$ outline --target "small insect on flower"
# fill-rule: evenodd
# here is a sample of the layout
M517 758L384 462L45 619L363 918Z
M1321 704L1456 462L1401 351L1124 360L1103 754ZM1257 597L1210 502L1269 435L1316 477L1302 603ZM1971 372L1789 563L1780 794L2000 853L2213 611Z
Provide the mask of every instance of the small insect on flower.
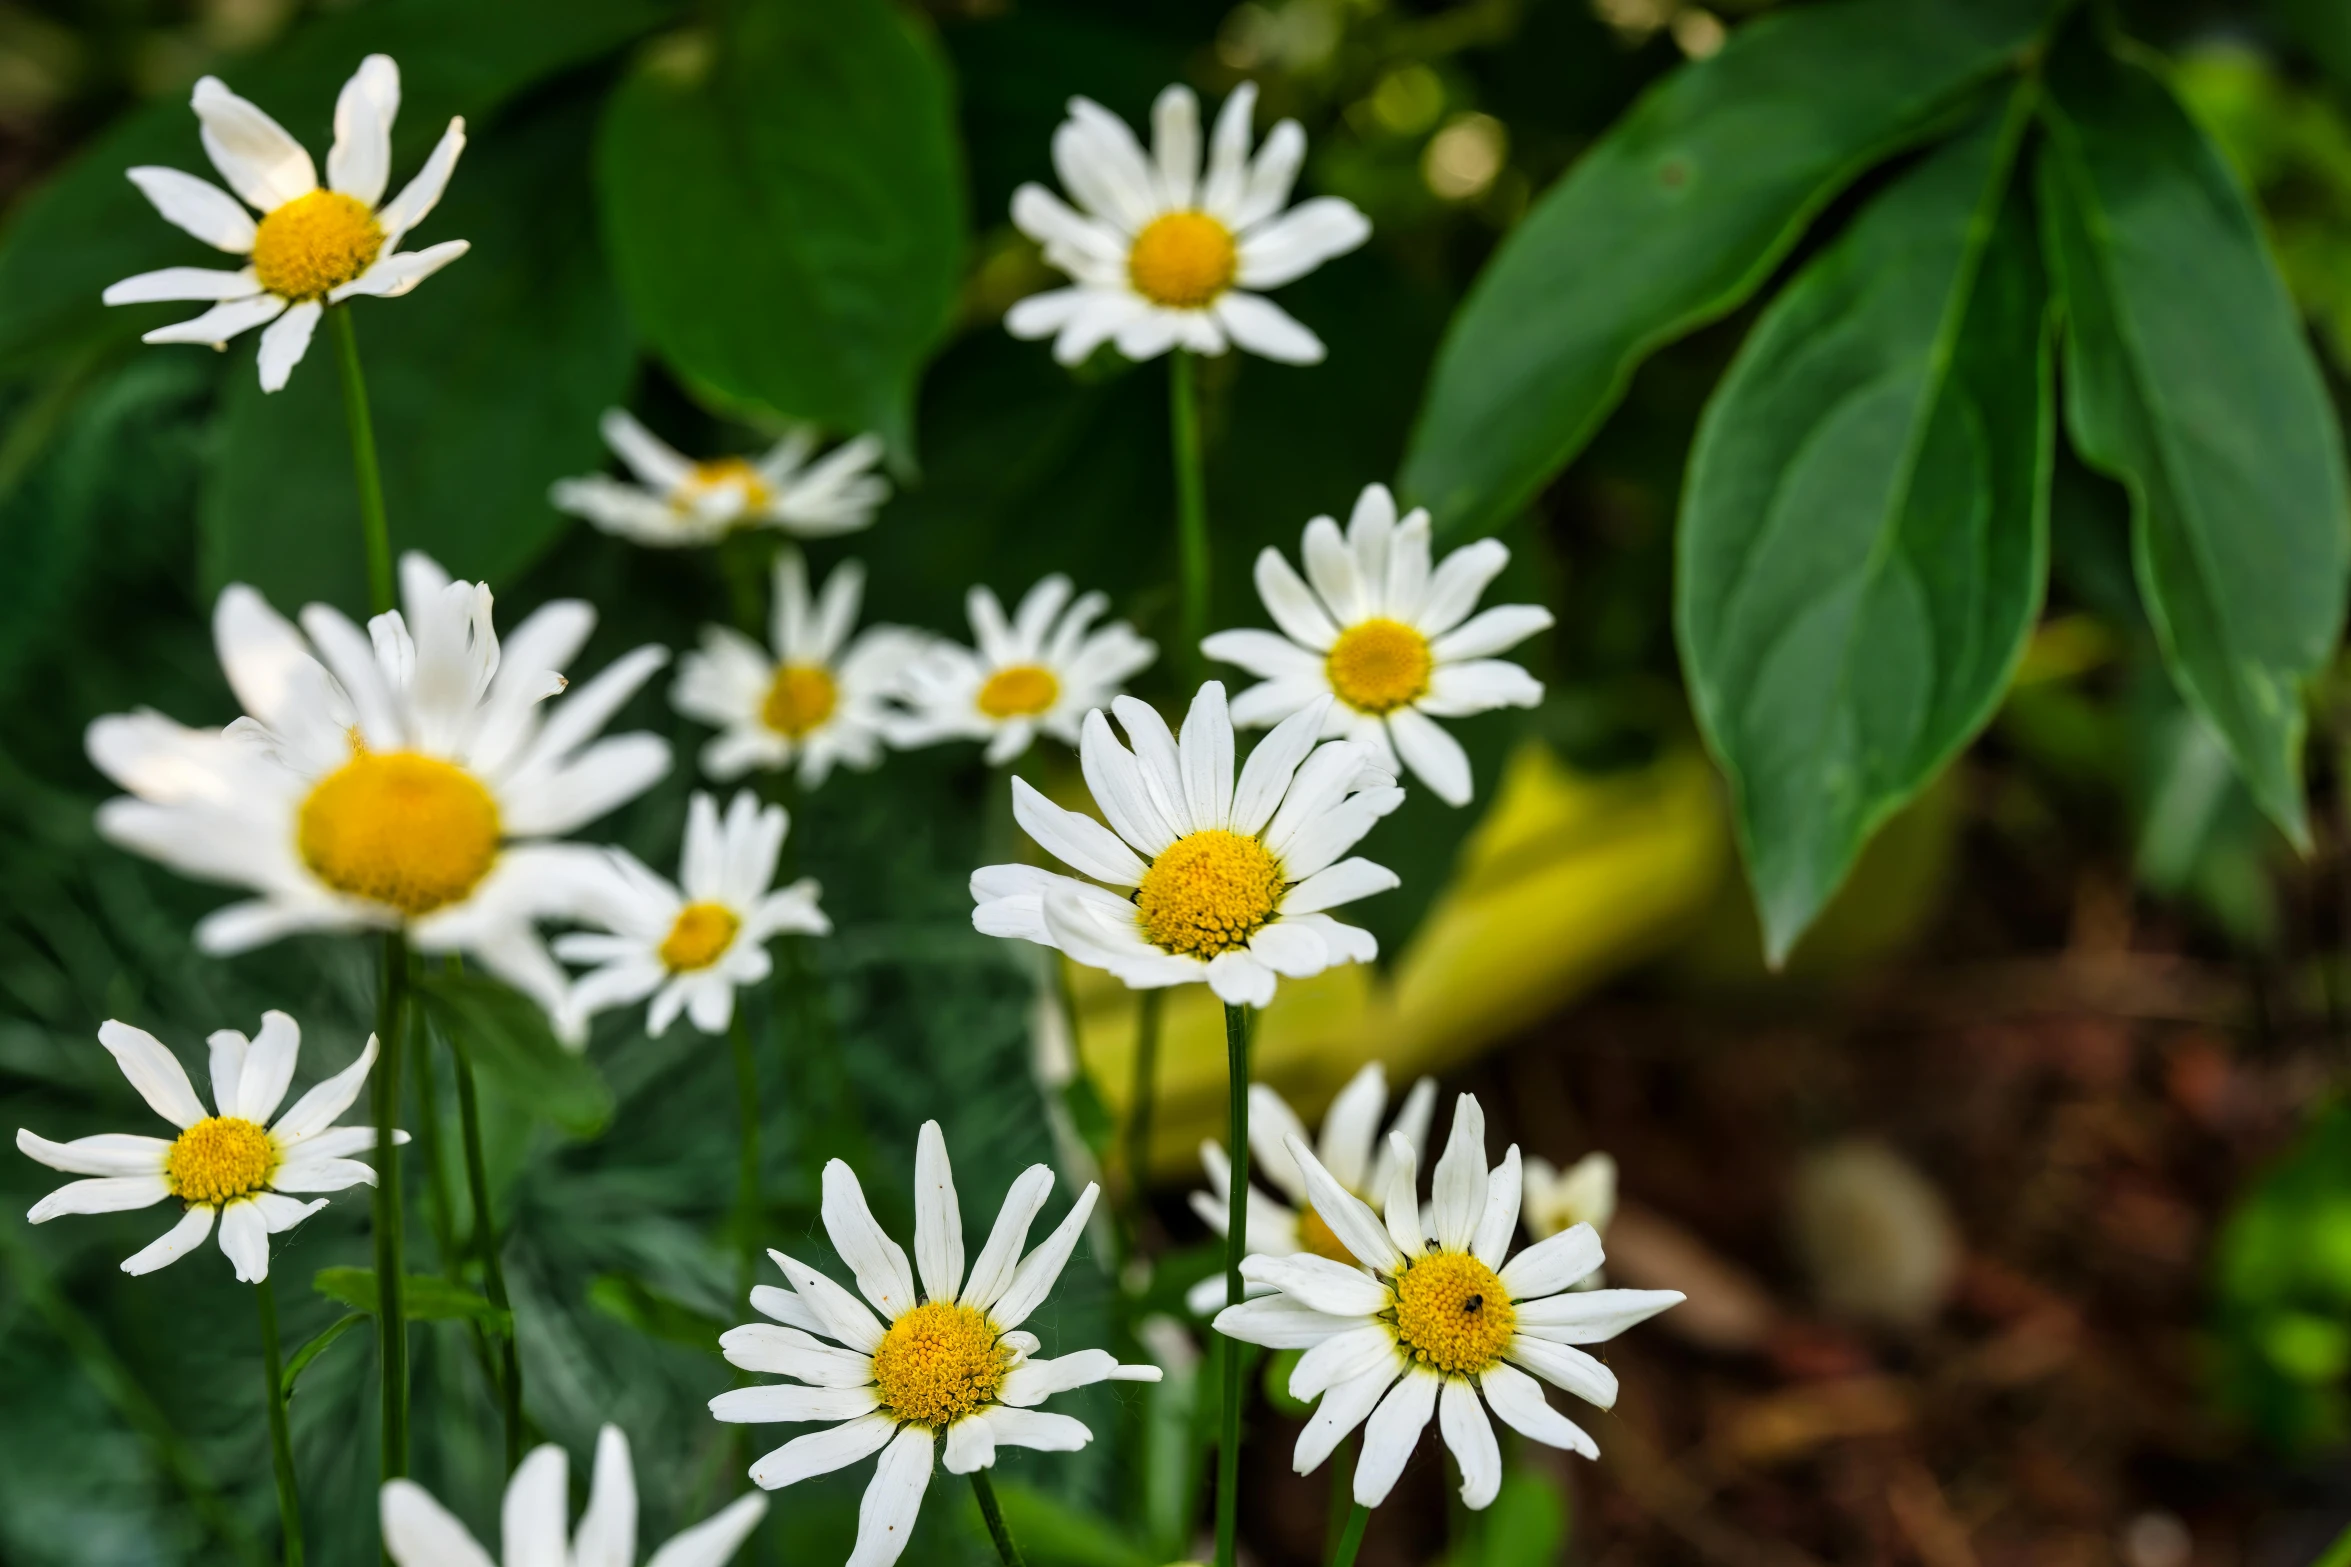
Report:
M1107 595L1093 591L1071 600L1071 580L1056 573L1033 585L1009 620L993 591L977 585L967 593L967 611L977 647L971 650L940 638L907 669L901 698L906 714L892 727L892 742L908 748L953 739L986 740L985 762L994 767L1023 755L1040 732L1076 746L1085 714L1114 700L1126 681L1150 665L1158 650L1124 621L1093 624L1108 606Z
M208 1038L215 1113L207 1114L179 1060L153 1035L118 1021L106 1021L97 1035L135 1089L180 1134L171 1140L127 1134L101 1134L59 1144L19 1128L19 1151L52 1168L89 1177L52 1191L27 1216L35 1224L64 1214L125 1212L176 1198L185 1214L168 1232L120 1264L129 1275L152 1273L200 1244L219 1220L219 1244L240 1282L259 1283L269 1274L269 1235L291 1229L327 1203L299 1201L297 1196L375 1184L375 1170L348 1157L377 1147L374 1127L333 1125L357 1097L377 1053L372 1035L355 1063L310 1090L272 1123L293 1078L300 1044L300 1026L284 1012L266 1011L256 1037L221 1029Z
M239 271L176 266L123 279L103 292L107 305L170 301L215 301L214 308L195 318L145 333L145 343L203 343L216 348L248 329L268 323L258 354L262 390L278 391L303 356L325 307L359 296L397 297L468 251L468 241L451 240L409 253L397 248L440 200L466 142L463 119L453 118L417 176L391 201L383 201L391 166L390 132L400 101L399 69L389 56L367 55L338 97L326 188L319 187L310 154L268 114L209 75L196 82L192 99L206 153L236 197L199 178L166 167L136 166L127 172L165 219L214 248L249 259Z
M1038 1359L1039 1339L1020 1326L1041 1306L1070 1256L1099 1192L1090 1184L1048 1239L1022 1257L1029 1230L1055 1184L1049 1167L1033 1165L1014 1182L978 1259L966 1270L962 1218L943 1135L935 1120L920 1128L916 1163L915 1266L874 1221L856 1176L838 1159L824 1170L821 1215L827 1233L855 1278L857 1294L790 1256L770 1252L792 1288L755 1287L750 1303L773 1321L732 1328L720 1341L728 1361L744 1370L796 1380L724 1392L710 1402L715 1418L729 1422L834 1422L766 1453L748 1472L762 1488L779 1488L881 1454L860 1509L854 1567L891 1567L906 1546L941 1443L945 1468L956 1475L991 1467L1001 1446L1072 1452L1091 1441L1091 1431L1075 1418L1034 1408L1050 1396L1107 1380L1156 1382L1162 1373L1154 1366L1123 1365L1100 1348Z
M868 527L891 492L887 480L872 470L883 454L882 441L871 434L857 437L812 462L819 442L814 430L794 429L755 461L735 456L695 462L669 446L623 409L606 411L600 425L606 441L636 478L634 484L602 474L563 479L554 484L549 498L557 508L584 517L601 530L654 548L713 544L738 528L765 525L799 537L825 537Z

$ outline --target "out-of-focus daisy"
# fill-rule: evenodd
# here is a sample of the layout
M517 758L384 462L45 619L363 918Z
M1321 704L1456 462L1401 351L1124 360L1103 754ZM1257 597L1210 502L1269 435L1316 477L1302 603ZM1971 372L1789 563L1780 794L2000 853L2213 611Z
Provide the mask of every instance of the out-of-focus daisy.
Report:
M1508 561L1508 548L1490 537L1454 550L1431 572L1429 514L1417 508L1398 523L1394 499L1383 485L1372 484L1358 498L1345 538L1327 515L1309 521L1303 537L1305 580L1270 546L1259 555L1254 575L1263 603L1281 632L1245 629L1216 632L1201 644L1206 656L1239 666L1262 680L1233 701L1235 721L1246 726L1269 725L1325 697L1335 698L1325 731L1358 740L1394 767L1396 757L1448 804L1466 804L1474 792L1467 753L1435 720L1540 703L1543 687L1520 666L1491 657L1554 623L1549 610L1533 605L1503 605L1470 615L1482 591Z
M967 610L977 650L940 639L907 672L902 699L909 713L892 731L896 743L911 746L961 738L984 740L989 765L1008 763L1026 751L1039 731L1076 746L1085 714L1106 704L1156 656L1156 647L1123 621L1093 625L1109 604L1106 595L1091 591L1072 600L1070 579L1056 573L1032 586L1009 621L993 591L981 585L968 591Z
M299 1026L288 1014L268 1011L255 1038L225 1028L209 1035L211 1080L217 1113L208 1115L178 1059L154 1035L116 1020L103 1023L97 1035L143 1100L180 1131L172 1140L130 1134L100 1134L57 1144L20 1127L16 1146L28 1156L57 1170L89 1177L51 1191L28 1212L36 1224L60 1215L123 1212L176 1198L184 1213L170 1231L120 1264L124 1272L138 1276L161 1268L200 1244L219 1220L219 1244L240 1282L259 1283L269 1274L269 1235L288 1230L327 1204L324 1197L305 1203L296 1194L329 1193L376 1181L374 1169L348 1156L376 1148L374 1127L333 1125L360 1092L377 1051L373 1036L352 1066L315 1086L272 1123L293 1078L300 1042Z
M1427 1220L1417 1198L1413 1156L1398 1140L1382 1221L1367 1204L1343 1189L1300 1137L1289 1141L1316 1208L1352 1255L1353 1265L1311 1255L1244 1258L1243 1275L1275 1292L1225 1309L1214 1322L1226 1336L1271 1347L1305 1349L1289 1383L1293 1397L1321 1401L1293 1451L1297 1473L1316 1468L1358 1423L1365 1429L1352 1494L1362 1506L1383 1502L1433 1413L1463 1475L1462 1498L1473 1509L1492 1503L1502 1478L1499 1449L1486 1409L1529 1438L1592 1457L1598 1452L1588 1435L1547 1403L1537 1377L1605 1409L1617 1396L1615 1374L1576 1345L1603 1341L1685 1298L1677 1291L1572 1290L1603 1261L1598 1235L1581 1224L1508 1257L1523 1192L1517 1147L1488 1173L1482 1110L1472 1095L1459 1098L1447 1148L1434 1172Z
M1093 883L1028 865L985 866L971 877L977 930L1048 945L1137 989L1205 981L1226 1004L1266 1005L1280 976L1303 978L1341 963L1373 960L1378 949L1370 933L1330 918L1327 910L1398 885L1394 872L1361 858L1339 858L1402 800L1402 792L1361 746L1342 741L1316 747L1320 707L1298 713L1259 743L1234 784L1234 737L1221 684L1209 681L1196 693L1179 742L1149 705L1121 696L1114 708L1134 750L1120 744L1099 710L1087 714L1079 753L1088 790L1112 826L1053 804L1019 777L1011 780L1016 821L1040 845Z
M783 932L829 934L830 923L817 905L818 885L806 877L781 890L771 890L789 821L783 806L762 807L750 791L738 792L722 821L712 795L698 792L691 798L680 866L681 890L623 850L611 850L609 878L585 891L577 917L604 930L569 932L556 938L553 950L565 961L594 966L573 985L564 1010L566 1027L576 1034L593 1013L652 997L646 1029L660 1036L682 1010L704 1034L724 1033L732 1020L736 989L764 981L773 969L765 943Z
M751 1304L775 1321L735 1327L720 1338L726 1359L744 1370L796 1379L726 1392L710 1401L715 1418L733 1423L826 1422L828 1428L791 1440L754 1462L748 1474L771 1490L881 1454L864 1496L851 1567L889 1567L905 1549L941 1443L946 1470L962 1475L992 1466L1000 1446L1072 1452L1092 1440L1082 1421L1033 1407L1054 1395L1104 1380L1158 1382L1160 1368L1119 1364L1106 1350L1086 1349L1052 1359L1035 1358L1040 1340L1020 1327L1041 1305L1067 1262L1099 1192L1090 1184L1052 1235L1023 1258L1028 1231L1054 1185L1049 1167L1033 1165L1012 1184L982 1252L967 1273L959 1203L941 1130L928 1121L917 1138L914 1266L875 1221L854 1173L837 1159L823 1171L821 1216L827 1232L855 1278L857 1295L796 1259L771 1251L792 1288L754 1288Z
M637 1501L628 1442L617 1426L606 1424L599 1433L591 1489L576 1535L568 1535L568 1458L562 1447L549 1443L527 1454L507 1484L501 1518L503 1567L633 1567L636 1561ZM379 1503L384 1546L397 1567L499 1567L465 1527L422 1487L405 1478L384 1482ZM741 1497L704 1522L673 1537L654 1552L646 1567L717 1567L729 1561L765 1515L768 1499L754 1493Z
M774 653L732 628L706 627L700 649L683 655L672 699L677 711L721 730L700 753L702 772L723 783L754 769L796 768L800 787L815 788L838 763L865 770L880 761L887 728L896 720L888 699L899 691L908 668L931 643L925 634L893 626L872 626L852 637L862 597L863 567L854 560L837 565L812 604L804 561L797 550L786 548L775 561L770 633Z
M216 650L245 715L223 729L192 729L149 710L93 722L86 745L96 766L130 793L100 806L97 823L107 838L194 877L252 888L261 896L220 909L198 924L197 942L207 953L233 954L299 931L400 928L424 951L465 951L554 1012L567 983L530 921L567 910L588 878L603 874L602 850L554 841L641 792L668 768L667 742L644 732L596 739L597 731L667 657L661 647L641 646L568 695L561 669L587 640L596 612L582 601L555 601L528 617L501 645L486 585L455 581L422 554L409 553L399 565L405 610L376 615L365 632L329 605L306 606L300 632L246 585L224 590L213 616Z
M557 508L584 517L600 529L648 546L671 547L712 544L738 527L769 526L804 538L835 535L865 528L891 492L887 481L872 470L884 451L881 440L873 435L858 436L812 462L819 440L811 429L794 429L755 461L737 456L694 462L663 442L623 409L606 411L600 425L606 441L635 476L635 483L600 474L558 480L550 494Z
M394 199L383 201L391 164L390 132L401 99L398 67L388 56L367 56L338 96L326 188L319 187L311 155L268 114L209 75L196 82L192 99L206 153L235 197L204 180L171 168L142 165L127 172L165 219L214 248L249 259L238 271L175 266L121 280L104 291L107 305L170 301L213 301L214 307L200 316L144 334L147 343L197 343L219 348L247 329L269 323L259 346L259 377L265 392L280 389L303 356L324 308L362 294L396 298L468 250L468 241L453 240L405 253L398 245L438 204L465 143L464 121L454 117L422 168Z
M1074 285L1024 298L1007 313L1006 327L1019 338L1055 337L1055 358L1075 364L1109 340L1130 360L1149 359L1176 347L1219 355L1231 344L1276 361L1313 364L1325 356L1320 339L1260 292L1290 282L1365 242L1371 227L1359 209L1337 197L1319 197L1285 209L1305 152L1305 136L1294 120L1276 124L1253 161L1249 155L1256 88L1245 82L1227 98L1214 127L1203 178L1198 101L1188 87L1169 86L1153 105L1153 150L1147 154L1123 120L1086 98L1074 98L1051 146L1055 168L1076 209L1039 184L1024 184L1014 194L1012 217Z
M1617 1207L1617 1165L1611 1156L1603 1152L1589 1153L1563 1171L1536 1155L1524 1160L1524 1196L1522 1218L1528 1233L1538 1241L1585 1223L1604 1236Z
M1306 1136L1303 1122L1277 1091L1263 1084L1250 1085L1249 1141L1254 1173L1261 1173L1282 1194L1277 1197L1250 1186L1244 1244L1249 1253L1283 1256L1304 1252L1351 1264L1354 1259L1312 1206L1303 1173L1288 1151L1288 1138ZM1396 1146L1381 1136L1380 1122L1388 1101L1384 1068L1371 1062L1350 1079L1326 1110L1317 1152L1322 1164L1347 1191L1368 1201L1383 1195L1392 1180ZM1228 1232L1231 1160L1225 1147L1205 1139L1199 1149L1211 1190L1190 1193L1190 1204L1215 1235ZM1436 1081L1424 1076L1414 1083L1389 1129L1417 1159L1423 1149L1435 1103ZM1226 1278L1221 1272L1200 1281L1186 1297L1193 1311L1208 1315L1226 1304Z

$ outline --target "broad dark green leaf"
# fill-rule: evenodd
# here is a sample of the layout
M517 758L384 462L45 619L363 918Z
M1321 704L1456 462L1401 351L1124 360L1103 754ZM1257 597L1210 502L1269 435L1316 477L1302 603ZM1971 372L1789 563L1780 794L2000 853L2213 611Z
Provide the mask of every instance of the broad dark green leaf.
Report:
M2009 109L1909 171L1804 271L1764 315L1705 413L1681 516L1676 611L1685 671L1704 733L1730 780L1769 959L1780 961L1846 875L1870 833L1921 789L1991 716L2037 614L2047 567L2047 486L2053 434L2045 299L2015 157L2030 107L2021 92Z
M536 1003L484 975L429 968L419 977L417 993L430 1020L483 1077L494 1082L518 1103L573 1135L590 1136L602 1130L612 1120L613 1100L609 1086L585 1056L563 1048Z
M914 382L947 325L960 275L964 217L948 75L932 39L890 0L773 1L735 6L719 32L684 34L651 51L612 97L599 138L597 165L606 239L626 296L645 335L684 381L733 411L816 422L839 431L877 430L902 454L910 446Z
M1579 451L1618 399L1638 362L1661 346L1734 308L1761 284L1822 205L1874 163L1937 132L2034 39L2048 9L2045 0L1847 0L1803 7L1741 26L1717 56L1685 67L1647 94L1539 204L1494 256L1458 313L1439 358L1402 473L1402 487L1453 535L1491 533Z
M466 1320L474 1322L503 1335L512 1332L512 1317L477 1293L435 1275L407 1274L403 1278L402 1307L408 1319L418 1321ZM313 1278L314 1292L372 1316L380 1302L376 1271L368 1267L339 1266L319 1270ZM329 1334L341 1331L340 1323Z
M2340 429L2298 316L2263 244L2253 212L2222 157L2149 72L2092 47L2062 49L2050 68L2046 142L2038 170L2045 239L2066 310L2066 420L2074 445L2086 461L2120 481L2132 495L2134 564L2143 600L2181 694L2216 728L2263 809L2298 845L2309 842L2301 782L2304 687L2338 642L2351 563L2351 521Z

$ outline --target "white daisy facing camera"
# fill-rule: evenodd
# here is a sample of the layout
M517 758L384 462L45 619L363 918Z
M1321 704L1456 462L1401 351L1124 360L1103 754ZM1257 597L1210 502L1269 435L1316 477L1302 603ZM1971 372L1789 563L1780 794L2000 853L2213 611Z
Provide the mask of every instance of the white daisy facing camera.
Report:
M906 748L957 739L985 740L985 763L1003 766L1025 753L1040 731L1075 747L1086 713L1110 703L1128 680L1152 663L1158 649L1123 620L1094 625L1110 603L1106 595L1092 591L1072 599L1073 584L1059 573L1035 583L1009 619L995 593L981 585L967 592L967 613L977 646L969 649L941 637L907 668L899 698L904 712L890 731L893 742Z

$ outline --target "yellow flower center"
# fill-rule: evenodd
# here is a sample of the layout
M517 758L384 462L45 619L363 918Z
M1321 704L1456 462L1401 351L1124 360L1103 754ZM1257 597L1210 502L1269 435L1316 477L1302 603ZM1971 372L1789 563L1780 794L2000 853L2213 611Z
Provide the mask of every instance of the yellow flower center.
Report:
M740 928L740 919L731 909L714 902L696 902L683 908L659 949L660 958L673 974L705 969L724 955Z
M1395 1279L1394 1321L1399 1345L1416 1361L1452 1375L1470 1376L1484 1371L1499 1359L1515 1331L1515 1310L1495 1271L1467 1252L1437 1252L1409 1261Z
M733 489L741 494L745 511L760 511L771 501L772 493L752 463L738 455L697 462L673 497L673 504L680 510L689 509L705 496L724 489Z
M1207 306L1234 283L1237 270L1237 246L1231 231L1217 219L1195 209L1167 213L1148 224L1136 237L1130 249L1128 265L1132 286L1150 302L1173 309L1198 309Z
M1311 1254L1353 1266L1359 1265L1359 1261L1339 1238L1317 1209L1310 1205L1301 1213L1298 1229L1298 1238L1303 1248Z
M981 1311L942 1299L913 1307L892 1324L872 1357L874 1379L883 1407L899 1420L939 1430L995 1399L1005 1375L1010 1354L999 1346L997 1329Z
M1281 864L1260 840L1221 829L1209 829L1187 835L1165 849L1148 868L1135 895L1139 923L1145 937L1166 951L1208 958L1241 947L1272 916L1284 884Z
M166 1184L174 1195L191 1204L219 1205L262 1190L281 1159L277 1145L262 1125L237 1117L211 1117L189 1126L172 1144L165 1158Z
M981 712L992 718L1032 717L1048 711L1059 697L1060 683L1052 671L1040 665L1016 665L999 669L989 677L978 694L977 705Z
M298 813L298 846L302 859L322 881L341 892L387 906L413 919L465 898L492 868L501 830L496 804L482 784L461 768L443 760L408 751L374 753L363 751L315 785Z
M819 664L784 664L778 669L760 710L763 723L772 730L790 739L799 739L817 729L833 714L838 702L838 687L829 669Z
M1369 714L1385 714L1414 702L1427 693L1433 662L1429 641L1418 630L1389 618L1370 618L1346 629L1337 640L1326 657L1326 672L1334 693L1351 707Z
M251 256L258 280L268 292L293 301L320 300L331 290L360 276L376 259L386 238L371 209L354 197L321 188L277 207L259 222Z

